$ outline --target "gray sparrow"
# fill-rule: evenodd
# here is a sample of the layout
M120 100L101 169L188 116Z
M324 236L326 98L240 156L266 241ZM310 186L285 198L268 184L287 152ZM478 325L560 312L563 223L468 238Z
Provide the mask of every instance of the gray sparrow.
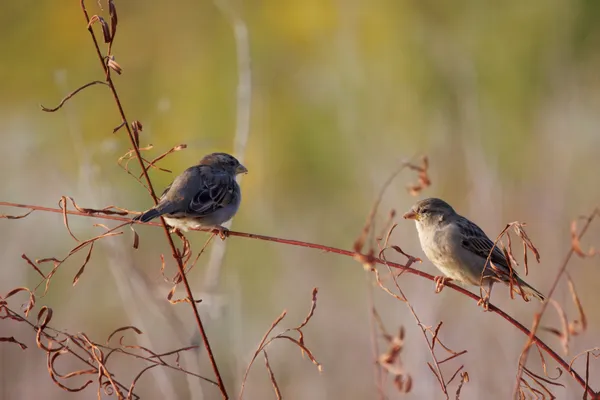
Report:
M176 229L186 231L191 228L206 227L215 227L223 237L227 230L220 225L232 218L238 210L241 200L241 193L240 188L235 178L237 174L249 172L235 157L225 153L212 153L202 158L198 164L187 169L178 176L174 180L163 192L157 205L132 220L136 221L147 222L162 215L167 224Z
M421 247L428 258L446 277L436 277L436 292L440 291L446 281L451 280L468 285L477 285L488 284L487 294L483 300L485 309L494 282L498 281L508 284L512 281L514 290L519 294L519 288L527 295L531 295L544 302L545 297L537 290L521 279L513 269L512 273L503 252L494 243L477 225L459 214L447 203L440 199L434 198L428 198L418 202L402 217L415 220Z

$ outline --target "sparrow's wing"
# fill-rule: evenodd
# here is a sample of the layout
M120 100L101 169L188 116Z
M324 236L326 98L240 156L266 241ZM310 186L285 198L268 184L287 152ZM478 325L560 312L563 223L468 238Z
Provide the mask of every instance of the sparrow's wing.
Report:
M510 273L507 261L503 253L498 246L494 246L494 242L474 223L464 217L460 217L458 223L462 236L461 243L462 247L486 260L490 257L491 263L505 273Z
M206 168L201 171L200 180L201 185L199 190L193 197L188 207L187 213L198 216L206 216L237 201L240 195L239 187L235 179L231 174L223 172L210 168Z
M167 193L168 193L170 189L173 184L173 182L167 186L163 191L160 197L159 202L161 202Z

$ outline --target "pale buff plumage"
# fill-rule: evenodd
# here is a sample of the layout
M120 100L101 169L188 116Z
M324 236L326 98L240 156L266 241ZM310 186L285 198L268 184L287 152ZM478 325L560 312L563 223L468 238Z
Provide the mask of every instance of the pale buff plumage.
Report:
M465 285L476 285L487 284L490 293L492 285L497 280L508 284L511 272L504 254L484 232L475 224L466 218L456 213L452 207L442 200L435 198L429 198L418 202L404 215L404 219L411 219L415 220L421 246L427 257L446 277ZM537 290L521 279L513 269L512 274L515 291L520 286L526 294L533 296L542 301L546 298ZM486 264L487 257L491 260Z

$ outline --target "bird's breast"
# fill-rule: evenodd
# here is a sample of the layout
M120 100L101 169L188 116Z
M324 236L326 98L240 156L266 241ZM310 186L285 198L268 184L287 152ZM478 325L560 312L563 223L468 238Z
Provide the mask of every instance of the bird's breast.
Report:
M459 254L461 254L457 246L460 246L459 238L453 230L451 226L439 227L428 229L418 225L418 229L419 237L423 251L429 260L445 275L459 282L468 283L472 281L470 275L464 266L464 261L460 259Z

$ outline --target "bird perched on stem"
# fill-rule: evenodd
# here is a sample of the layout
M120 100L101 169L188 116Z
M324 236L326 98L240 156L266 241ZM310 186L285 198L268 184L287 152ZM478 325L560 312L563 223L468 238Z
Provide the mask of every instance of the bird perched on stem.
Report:
M453 280L462 284L477 285L488 284L488 289L485 298L480 301L486 310L489 303L493 282L500 281L508 284L518 293L534 296L543 302L545 298L541 293L521 279L516 272L510 267L505 255L483 231L477 225L466 218L456 213L452 207L441 199L429 198L418 202L402 217L415 220L421 246L424 252L429 259L438 269L444 273L445 277L436 277L436 292L440 292L447 281Z
M232 218L238 210L241 200L241 193L240 188L235 179L236 175L249 172L235 157L225 153L212 153L202 158L198 164L187 169L174 180L163 192L157 205L132 220L146 222L162 215L167 224L176 229L186 231L191 228L206 227L213 227L219 231L219 235L223 238L227 235L228 230L221 225Z

